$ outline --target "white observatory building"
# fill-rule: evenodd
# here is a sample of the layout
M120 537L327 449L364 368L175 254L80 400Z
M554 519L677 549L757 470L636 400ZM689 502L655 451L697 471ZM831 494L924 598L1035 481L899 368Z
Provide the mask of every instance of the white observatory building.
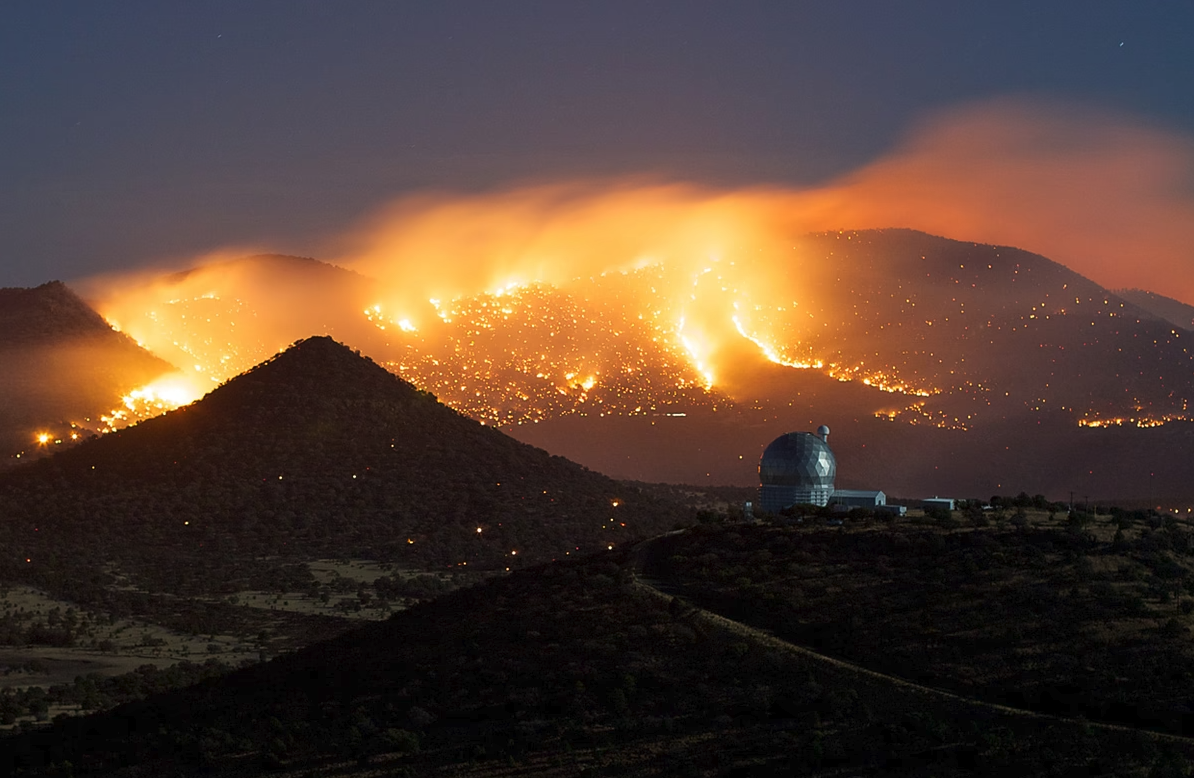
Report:
M822 424L815 434L806 432L791 432L774 439L765 449L759 464L760 485L758 501L760 510L769 513L776 513L797 504L810 504L823 507L830 504L841 507L843 511L856 507L890 512L903 515L904 508L897 506L887 506L885 492L877 490L848 490L835 488L836 458L828 444L829 428Z
M759 507L766 512L774 513L796 504L827 505L835 492L836 459L827 442L830 429L822 424L816 434L805 432L793 432L780 436L766 447L759 464Z

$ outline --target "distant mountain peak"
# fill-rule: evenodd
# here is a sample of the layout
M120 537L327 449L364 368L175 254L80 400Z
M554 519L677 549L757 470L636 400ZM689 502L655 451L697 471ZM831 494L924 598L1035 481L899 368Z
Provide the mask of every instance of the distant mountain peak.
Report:
M68 337L105 335L112 332L111 326L93 309L62 282L54 280L33 288L0 288L0 332L5 333L2 345L8 346L62 339Z
M1115 294L1155 317L1186 330L1194 331L1194 307L1182 302L1150 291L1138 289L1120 289L1114 290Z
M43 455L50 449L37 443L35 433L56 438L72 428L95 429L101 416L121 406L123 396L173 370L171 365L141 348L132 338L116 330L62 281L52 281L33 288L0 288L0 468Z
M306 278L313 274L325 277L336 277L359 283L367 282L366 278L355 271L310 257L270 253L245 256L190 268L166 276L166 280L171 283L183 283L190 279L198 277L207 277L211 272L218 273L233 270L252 275L257 274L268 277L276 277L277 273L298 273L300 278Z
M274 393L287 395L375 401L383 397L404 396L409 399L421 394L415 387L378 365L369 358L328 336L313 336L301 340L211 392L208 397L212 404L260 399Z
M110 513L103 531L134 539L165 531L164 517L186 514L190 524L214 533L196 545L191 536L169 533L170 552L200 562L225 540L228 553L257 555L302 549L318 558L343 554L361 554L440 568L498 569L608 548L671 526L684 511L659 505L654 499L457 413L329 336L303 339L263 364L227 382L193 404L100 437L0 477L0 489L37 490L42 478L58 479L55 494L71 490L77 511L54 518L67 545L87 534L70 528L94 515L83 508L93 498L124 507ZM123 565L155 577L162 568L158 548L130 543Z

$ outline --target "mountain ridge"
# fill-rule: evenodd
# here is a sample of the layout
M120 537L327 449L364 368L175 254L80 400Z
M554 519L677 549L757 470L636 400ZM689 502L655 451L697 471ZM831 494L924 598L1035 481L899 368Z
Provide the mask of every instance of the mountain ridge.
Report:
M53 281L34 288L0 288L0 354L4 367L0 376L0 467L16 464L15 454L22 454L25 460L49 453L46 446L37 442L34 435L45 434L48 439L71 443L71 433L80 438L100 428L100 416L120 406L123 395L175 370L173 366L142 348L130 337L113 329L102 317L61 281Z
M500 570L613 545L672 526L685 512L465 417L328 337L309 338L217 389L198 402L0 475L0 511L7 570L45 582L67 574L75 563L98 571L115 566L149 591L235 591L261 557L276 557L280 562L319 558L366 557L418 568Z
M830 424L838 443L861 456L850 480L903 494L954 492L985 495L1009 488L1052 493L1112 488L1105 498L1143 498L1149 490L1115 463L1141 460L1145 473L1157 473L1156 493L1178 494L1189 479L1165 461L1185 457L1190 447L1178 433L1194 415L1194 361L1187 332L1050 259L1021 249L948 239L904 229L828 232L802 236L757 267L774 276L761 292L747 262L735 277L724 262L692 288L698 310L681 325L668 307L674 280L663 265L549 286L534 284L434 304L416 327L374 301L381 291L371 280L317 260L268 255L186 272L204 283L180 286L154 309L168 341L186 344L204 371L218 371L275 352L267 343L311 320L311 332L336 332L380 364L466 414L597 469L633 480L750 484L761 447L781 432ZM703 347L700 327L726 329L725 338ZM703 358L717 379L710 387L698 366ZM989 445L1007 452L1002 458L974 453ZM660 436L664 426L685 443L676 446ZM261 337L245 325L251 320L264 326ZM253 279L237 290L242 271ZM285 289L286 305L270 297ZM241 268L222 278L224 267Z
M15 345L70 336L101 336L112 330L106 321L61 281L55 280L30 288L0 288L0 329L5 335L0 348L9 348Z
M1194 332L1194 307L1182 302L1155 292L1139 289L1119 289L1114 290L1116 294L1155 316L1187 331Z
M786 568L831 564L800 549L884 543L940 561L947 547L950 574L967 565L1001 573L1025 563L1040 571L1042 550L1094 542L1059 529L952 533L949 545L940 534L913 527L710 527L669 536L652 545L681 546L666 562L727 582L750 606L724 596L712 605L670 575L655 583L682 586L683 597L663 595L636 578L637 560L652 570L654 549L626 550L523 570L425 603L393 617L227 676L81 719L64 717L45 730L20 733L6 742L11 768L52 776L66 763L88 774L161 774L189 769L232 775L330 770L342 775L429 774L452 769L478 776L521 775L557 776L595 769L610 775L823 774L826 768L890 775L957 775L985 763L993 774L1039 774L1109 765L1134 773L1178 754L1182 764L1193 753L1188 739L1147 731L1155 693L1140 701L1144 713L1132 727L1092 726L1081 718L1010 708L921 686L898 672L891 675L836 661L834 647L794 645L729 620L802 623L792 611L803 602L790 588L814 598L851 596L791 573ZM913 606L921 624L927 603L942 610L976 594L944 588L921 568L928 580ZM980 622L1041 643L1030 617L1020 622L984 603ZM855 563L878 567L872 577L916 567L915 562L862 558ZM1075 671L1055 681L1060 693L1041 702L1057 707L1083 692L1080 685L1062 686ZM1018 611L1030 611L1038 599L1031 583L1018 583ZM832 619L838 631L860 630L849 603ZM784 598L750 583L775 573ZM1020 667L1019 680L1041 681L1030 667ZM1065 598L1053 592L1045 607L1064 608ZM717 539L690 556L683 545ZM1121 618L1129 607L1117 602L1106 610ZM965 667L965 649L945 658ZM884 597L901 598L876 582ZM830 578L849 574L836 566Z

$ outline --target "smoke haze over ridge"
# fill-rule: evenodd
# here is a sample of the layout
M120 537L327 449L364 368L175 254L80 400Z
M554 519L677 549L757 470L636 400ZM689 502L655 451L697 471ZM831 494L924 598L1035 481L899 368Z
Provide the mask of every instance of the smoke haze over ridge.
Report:
M441 306L455 298L535 283L564 287L574 280L656 267L657 281L640 287L633 304L658 318L712 382L715 355L730 340L749 331L761 346L772 340L751 311L792 303L792 264L801 262L795 239L806 232L903 227L967 241L1019 247L1051 258L1108 288L1139 287L1194 302L1194 146L1189 138L1080 106L1051 106L1026 98L1005 98L956 108L926 120L889 154L857 171L818 187L799 189L770 186L730 189L644 178L532 182L486 193L420 193L395 200L323 244L316 256L379 282L376 288L340 301L322 281L278 300L290 308L295 331L255 332L243 321L241 330L258 343L251 353L267 354L298 337L329 331L331 311L381 304L384 318L418 328L444 313ZM153 278L150 273L89 279L82 287L104 315L154 350L153 306L182 297L237 296L237 286L256 283L219 264L237 252L224 249L197 263L205 268L180 279Z
M426 287L420 298L478 292L512 281L559 281L666 259L705 263L709 257L778 246L804 231L906 227L961 240L1014 246L1045 255L1110 288L1141 286L1194 304L1194 164L1194 140L1109 113L1076 106L1050 106L1036 99L1004 98L947 110L920 123L892 152L854 172L817 187L798 189L769 186L728 190L650 178L532 182L484 194L424 193L401 197L324 244L317 257L408 287Z
M808 193L800 211L810 225L817 229L904 226L957 239L1020 247L1059 262L1109 288L1141 287L1189 302L1194 301L1194 140L1093 109L1071 106L1055 107L1036 101L1006 98L946 112L922 124L896 151L823 189Z

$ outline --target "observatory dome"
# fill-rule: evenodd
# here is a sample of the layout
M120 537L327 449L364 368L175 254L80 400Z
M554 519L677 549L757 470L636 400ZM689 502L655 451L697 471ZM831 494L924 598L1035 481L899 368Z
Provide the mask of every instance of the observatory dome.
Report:
M795 504L808 503L825 506L833 493L836 470L836 459L827 442L829 430L823 425L818 431L819 435L805 432L794 432L780 436L766 447L759 465L760 486L759 503L763 511L776 512Z

